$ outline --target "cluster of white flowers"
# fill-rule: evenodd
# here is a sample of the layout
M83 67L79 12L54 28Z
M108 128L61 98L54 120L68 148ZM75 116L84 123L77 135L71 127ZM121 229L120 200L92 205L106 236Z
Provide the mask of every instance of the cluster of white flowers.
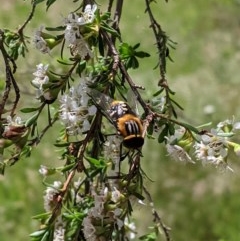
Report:
M33 85L37 90L36 94L37 98L38 98L43 95L43 85L47 84L49 82L49 78L47 74L48 66L49 65L44 65L41 63L36 66L37 68L36 72L33 73L33 74L35 77L31 82Z
M112 135L107 137L107 141L104 144L104 156L106 159L107 160L111 160L113 164L114 169L110 171L113 172L109 175L117 176L115 175L119 175L119 169L120 163L119 165L121 153L120 152L120 148L122 140L122 139L120 136L116 135Z
M217 132L214 131L216 130L212 130L210 134L207 134L201 135L201 139L200 143L197 143L194 145L196 158L201 161L202 161L203 164L211 164L215 165L219 167L224 167L229 168L225 159L227 157L228 153L227 142L226 138L220 136L219 137Z
M194 163L194 162L190 156L187 152L188 151L184 150L181 146L175 144L171 144L167 143L166 146L168 152L172 158L176 161L185 162L183 163L191 162L189 163Z
M186 131L185 128L180 128L176 130L175 129L175 134L169 137L165 137L167 141L166 147L169 154L175 161L179 161L181 162L188 163L186 162L194 163L194 162L186 150L180 145L183 143L184 143L183 146L187 145L182 141L180 144L180 139L181 141L183 137L184 139L185 131Z
M134 222L128 222L130 221L126 218L125 217L124 224L125 228L127 237L131 240L135 239L136 235L136 231L134 230L136 230L136 226Z
M62 96L60 100L61 104L60 109L60 118L61 120L65 125L69 135L76 135L81 134L89 130L90 126L89 117L95 115L97 110L97 108L93 105L89 106L89 102L90 98L88 94L87 95L88 88L86 82L87 84L87 78L83 79L82 79L80 84L76 87L71 87L69 93Z
M83 60L87 57L92 58L93 55L92 52L84 38L81 34L80 31L80 27L86 24L92 23L94 19L95 15L94 14L97 9L97 5L93 5L87 4L89 5L86 5L85 9L81 16L80 16L76 13L70 13L66 19L64 21L64 25L66 26L65 30L64 37L67 43L68 43L72 53L74 56L78 54L80 55Z
M21 118L22 117L16 116L14 120L11 116L7 116L6 121L7 119L7 124L5 128L6 129L8 129L10 125L13 126L19 126L23 125L23 122Z
M122 213L122 209L118 207L118 205L121 201L122 196L119 190L115 187L114 186L114 190L111 191L106 187L101 190L99 194L93 191L94 203L93 207L89 209L87 216L83 219L83 223L82 224L84 236L87 240L96 240L97 232L96 234L97 227L94 226L94 224L99 223L102 225L104 220L108 219L108 223L111 222L114 226L115 228L117 224L118 229L121 229L124 225L124 223L121 217ZM106 208L108 202L114 203L115 204L115 208L113 208L113 204L112 203L112 208ZM101 222L96 222L98 220Z
M217 128L218 131L229 132L240 130L240 122L235 122L234 117L230 120L231 119L228 119L222 122L218 123Z
M187 135L180 134L178 133L183 133L184 129L180 129L181 131L176 130L175 134L169 138L165 138L169 141L166 146L169 154L172 158L179 161L190 162L195 163L189 155L190 147L192 147L194 151L193 155L194 155L197 160L201 161L204 165L209 164L213 165L217 167L221 170L232 170L229 166L227 162L227 158L229 153L229 148L233 146L235 154L239 155L239 151L240 147L239 144L230 141L229 138L234 134L233 132L240 129L240 122L235 122L233 118L233 120L227 120L219 123L216 129L212 129L210 132L206 132L198 136L199 141L195 142L191 136L187 137Z
M33 38L33 44L34 44L36 49L37 49L41 52L45 54L46 53L50 53L50 49L47 44L47 43L42 36L42 31L44 28L43 26L39 26L41 27L37 30L36 31Z
M58 217L55 222L54 227L53 241L65 241L65 224L63 220L62 221L62 216L58 216Z
M92 5L88 4L85 8L83 14L82 12L82 16L77 19L78 24L81 25L86 25L84 24L92 23L94 19L94 14L97 9L97 5L96 4Z
M94 193L96 192L93 193L94 199L94 206L88 211L88 215L83 219L83 224L82 222L84 236L86 239L87 240L98 240L96 239L96 235L95 233L96 229L93 224L92 222L97 218L98 218L101 220L103 220L104 216L103 217L104 205L107 200L108 190L108 189L106 186L105 188L101 190L100 194Z
M59 192L63 185L62 182L58 181L54 181L52 186L48 186L45 191L44 196L44 208L46 212L52 212L55 207L57 203L57 196ZM66 231L65 227L66 225L61 214L56 218L56 219L54 223L54 230L53 237L53 241L64 241L65 239L65 231Z
M46 188L44 195L44 208L46 211L47 212L51 212L55 206L56 202L56 196L59 192L59 190L62 186L62 182L58 181L54 181L53 185Z
M97 239L95 232L96 230L92 223L92 219L89 215L84 218L82 223L84 236L87 241L96 241Z

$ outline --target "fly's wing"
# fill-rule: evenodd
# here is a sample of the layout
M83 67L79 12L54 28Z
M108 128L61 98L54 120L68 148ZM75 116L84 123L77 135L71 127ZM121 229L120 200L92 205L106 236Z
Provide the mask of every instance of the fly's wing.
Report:
M141 115L139 113L138 103L137 105L138 101L137 103L137 98L131 89L129 89L127 93L127 102L129 106L133 113L134 114L137 116Z
M115 124L114 123L109 113L109 111L111 108L111 104L113 101L114 100L110 97L94 89L90 89L90 92L89 90L88 94L91 98L96 107L100 110L103 115L113 124Z

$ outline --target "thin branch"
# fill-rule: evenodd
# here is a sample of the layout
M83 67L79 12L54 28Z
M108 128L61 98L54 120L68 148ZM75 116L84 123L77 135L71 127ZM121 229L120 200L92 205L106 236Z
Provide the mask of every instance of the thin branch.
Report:
M10 57L5 49L4 44L4 31L0 30L0 50L2 53L3 58L4 60L5 66L6 80L6 84L2 100L0 104L0 120L5 108L6 102L8 99L9 94L11 89L11 85L12 83L14 88L15 94L15 98L14 102L10 115L13 116L20 98L20 93L19 88L13 75L13 74L16 70L16 65L13 59ZM13 71L10 65L10 61L11 62L13 66Z
M148 13L150 20L151 24L150 26L152 29L155 37L159 55L159 66L161 78L160 82L165 82L166 64L166 53L167 47L166 45L167 41L167 37L165 33L162 29L160 25L155 19L150 6L151 2L151 0L145 0L146 4L146 12Z
M161 218L154 207L153 201L151 196L149 192L146 190L148 189L143 186L143 190L145 193L150 204L152 208L152 212L154 219L154 220L158 227L160 224L160 226L164 233L166 240L166 241L170 241L172 240L170 236L170 231L171 229L163 223L162 219Z
M21 37L23 41L24 38L23 37L23 31L24 29L31 20L33 18L36 6L36 5L33 1L32 6L32 8L30 13L28 17L24 23L23 23L21 27L19 27L18 32L18 33Z
M149 109L139 93L137 89L138 89L138 87L133 81L127 71L123 63L120 59L118 52L115 47L109 36L108 36L106 32L102 31L101 33L103 36L108 46L113 58L113 68L112 66L113 77L117 72L119 68L127 81L134 94L139 102L143 108L146 114L146 116L149 112Z
M119 26L119 24L121 17L123 5L123 0L117 0L116 7L114 15L114 22L112 26L119 34L119 36L121 36ZM116 38L115 36L112 36L112 41L115 45Z
M69 174L64 184L62 189L61 189L59 194L58 195L56 199L57 203L52 212L52 214L49 220L48 219L48 224L52 224L60 213L61 211L62 203L65 195L70 185L72 180L75 175L76 169L73 169Z
M114 0L109 0L109 2L107 10L109 12L111 12L112 7Z

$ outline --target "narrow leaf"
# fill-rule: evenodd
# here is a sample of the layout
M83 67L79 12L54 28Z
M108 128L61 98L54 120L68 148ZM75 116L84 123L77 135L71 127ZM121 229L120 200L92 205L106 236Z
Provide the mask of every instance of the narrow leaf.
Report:
M165 139L166 141L165 136L167 136L169 128L170 127L166 124L164 128L160 134L159 134L158 138L158 142L161 143L165 141Z
M20 110L21 112L25 113L29 113L39 110L39 107L35 108L24 108Z

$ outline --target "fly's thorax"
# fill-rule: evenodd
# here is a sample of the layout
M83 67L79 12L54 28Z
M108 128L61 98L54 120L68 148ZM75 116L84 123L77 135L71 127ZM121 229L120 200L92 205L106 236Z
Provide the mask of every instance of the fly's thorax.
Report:
M133 114L132 110L131 109L126 102L120 101L113 101L111 104L110 109L108 111L110 116L115 123L119 118L120 118L127 114Z

